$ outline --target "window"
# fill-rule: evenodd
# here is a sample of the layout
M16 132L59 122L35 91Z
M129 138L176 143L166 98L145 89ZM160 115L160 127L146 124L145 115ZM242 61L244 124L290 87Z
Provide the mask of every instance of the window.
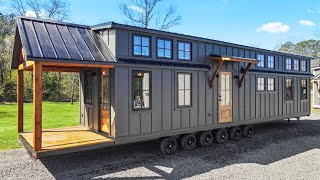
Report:
M190 60L191 58L191 43L185 42L178 42L178 59L183 60Z
M264 78L260 77L258 77L257 82L257 90L260 91L264 91L265 89L265 85Z
M267 85L268 91L275 91L275 78L268 78L267 84L268 86Z
M178 73L178 107L191 106L191 74L189 73Z
M306 79L302 79L301 82L301 100L306 100L307 98L307 80Z
M286 70L291 70L292 68L292 60L289 58L287 58L286 61Z
M92 104L92 71L90 70L86 70L84 73L84 98L85 104Z
M294 60L294 70L299 71L299 60L295 59Z
M133 81L132 79L133 87L133 109L149 109L151 104L151 74L150 72L138 71L133 71Z
M285 85L286 97L286 101L292 101L293 99L293 92L292 79L288 78L286 78L285 81Z
M258 54L257 58L259 62L258 65L258 67L264 67L264 55L262 54Z
M274 56L268 56L267 61L267 67L270 68L274 69L275 67L275 63L274 59L275 61Z
M133 38L134 43L132 44L134 44L133 51L134 55L139 56L150 56L150 38L145 36L134 35Z
M304 60L303 59L300 63L300 70L302 71L306 71L306 61Z
M166 58L171 59L172 57L172 42L171 40L161 39L159 38L157 41L157 57L164 58Z

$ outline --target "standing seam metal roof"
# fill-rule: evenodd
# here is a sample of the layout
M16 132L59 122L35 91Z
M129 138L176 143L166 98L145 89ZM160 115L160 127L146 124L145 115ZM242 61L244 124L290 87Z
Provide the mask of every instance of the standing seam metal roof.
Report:
M36 59L40 58L45 59L74 60L81 61L92 61L117 62L100 35L88 26L78 25L37 19L24 17L17 17L17 27L21 42L22 47L25 48L27 59ZM17 46L15 41L15 51L19 50L18 44Z

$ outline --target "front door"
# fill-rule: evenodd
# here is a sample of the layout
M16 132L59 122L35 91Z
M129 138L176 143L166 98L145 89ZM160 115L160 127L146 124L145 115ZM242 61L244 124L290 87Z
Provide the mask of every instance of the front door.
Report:
M219 91L219 123L225 123L232 122L232 72L221 72L220 76Z
M100 131L106 133L110 135L110 103L109 99L110 99L109 95L110 91L109 72L109 70L102 70L101 75L101 114L100 127Z

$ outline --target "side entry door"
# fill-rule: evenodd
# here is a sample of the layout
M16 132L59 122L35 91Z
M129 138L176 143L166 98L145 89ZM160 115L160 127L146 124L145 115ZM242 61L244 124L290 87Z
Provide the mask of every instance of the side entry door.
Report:
M225 123L232 122L232 72L222 72L220 73L219 84L219 91L218 89L219 97L219 123Z

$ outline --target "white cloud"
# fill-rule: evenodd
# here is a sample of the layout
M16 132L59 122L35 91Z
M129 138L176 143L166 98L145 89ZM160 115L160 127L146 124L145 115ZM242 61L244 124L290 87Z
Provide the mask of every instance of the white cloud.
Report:
M300 20L299 23L304 26L315 26L315 23L309 20Z
M29 11L26 11L25 16L32 17L37 17L35 12L31 10L27 10ZM39 14L40 17L44 16L45 12L43 11L42 10Z
M273 33L278 33L285 32L289 31L290 27L288 25L284 24L281 22L272 22L264 24L255 31L257 32L261 32L263 31Z
M144 13L144 10L139 7L132 5L130 6L129 7L129 8L140 13Z

